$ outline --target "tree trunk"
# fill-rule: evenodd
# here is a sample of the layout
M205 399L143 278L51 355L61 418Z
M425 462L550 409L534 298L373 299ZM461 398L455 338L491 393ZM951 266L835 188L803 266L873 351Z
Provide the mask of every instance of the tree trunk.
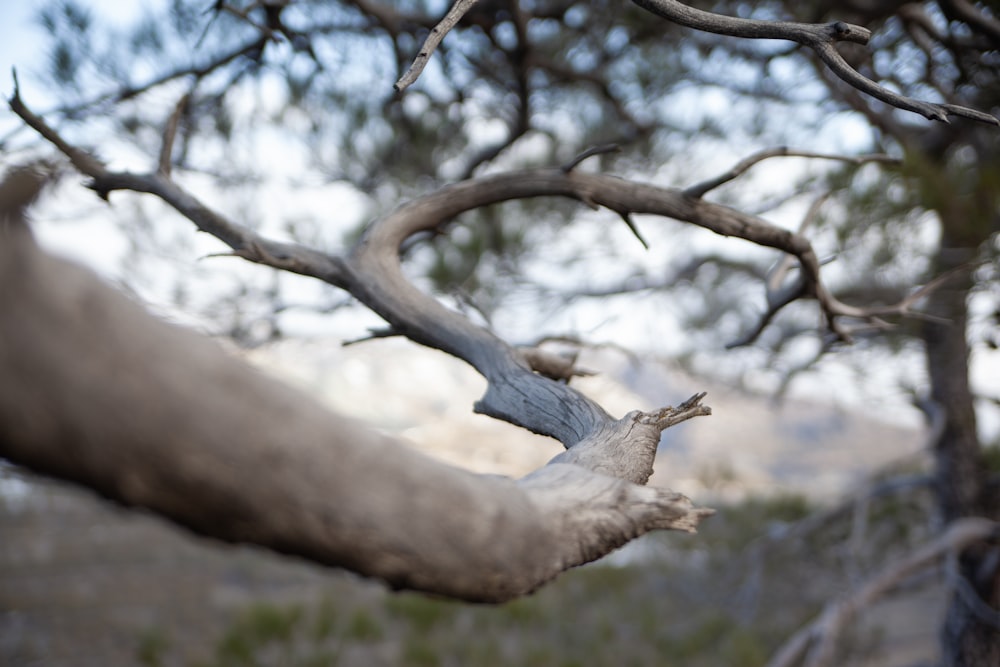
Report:
M972 283L971 268L959 268L949 285L933 294L926 305L928 313L938 319L926 321L922 331L933 403L943 422L933 446L935 462L935 485L943 521L948 523L964 517L989 514L985 496L986 470L978 437L972 393L969 384L969 347L967 338L968 300ZM1000 604L1000 550L983 545L971 548L961 554L951 572L952 596L942 630L943 664L949 667L994 667L1000 664L1000 632L994 624ZM953 269L972 258L973 250L953 246L948 230L958 229L961 221L950 221L942 214L942 242L937 256L938 272Z

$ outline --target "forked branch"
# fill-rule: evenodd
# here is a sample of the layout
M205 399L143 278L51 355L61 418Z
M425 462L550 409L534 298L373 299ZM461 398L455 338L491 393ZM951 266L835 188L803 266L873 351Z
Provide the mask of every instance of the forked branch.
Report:
M633 0L638 6L680 25L699 30L734 37L756 39L774 39L792 41L812 49L826 66L840 78L855 88L892 106L920 114L931 120L949 122L949 116L960 116L994 125L1000 125L1000 120L989 114L958 105L929 103L898 94L865 77L848 64L834 46L839 42L867 44L871 36L871 30L841 21L822 24L811 24L795 22L757 20L732 17L696 9L675 0Z
M434 460L321 407L313 397L266 377L196 333L164 323L84 269L39 251L23 221L23 207L34 197L40 183L30 172L0 182L0 308L5 314L0 345L0 457L34 471L78 483L127 506L145 508L201 534L231 543L248 543L383 580L391 586L480 602L502 602L531 592L566 569L593 560L653 529L692 531L712 510L695 508L685 496L664 489L643 487L580 465L549 465L523 480L477 475Z
M958 116L994 125L1000 125L1000 120L993 116L967 107L945 103L930 103L899 94L867 78L852 67L838 52L835 46L839 41L867 45L871 37L871 30L842 21L819 24L783 21L770 21L732 17L696 9L675 0L632 0L636 5L652 13L683 26L702 31L740 38L786 40L809 47L834 74L854 88L891 106L916 113L932 120L949 122L949 116ZM446 16L432 29L410 67L393 87L400 92L416 81L439 44L478 0L457 0ZM997 22L973 11L976 20L971 24L996 40ZM967 3L951 3L959 8L966 7Z
M584 173L572 168L540 169L494 175L453 184L403 205L387 217L374 223L346 257L319 253L307 247L273 242L217 213L161 173L139 174L111 171L85 151L70 144L23 104L16 89L10 108L69 157L75 166L93 179L91 186L102 196L119 189L155 194L195 223L201 229L225 241L237 256L273 267L315 277L346 290L387 321L393 330L419 343L436 348L467 361L490 381L487 393L476 406L478 411L553 437L570 448L610 419L604 410L563 383L555 382L543 387L531 382L540 392L526 401L519 380L536 375L516 349L414 287L402 274L400 249L409 238L425 231L436 231L463 212L509 200L548 196L570 197L591 206L608 208L626 220L637 214L651 214L691 223L724 236L733 236L795 256L800 268L799 286L771 305L761 329L775 312L798 298L816 298L832 332L841 340L850 341L850 332L839 319L852 317L880 327L885 314L906 314L913 300L888 308L864 309L839 302L826 288L820 277L820 264L806 236L776 226L759 217L691 195L685 191L629 181L607 175ZM741 173L751 164L770 155L792 154L786 150L763 153L733 171Z

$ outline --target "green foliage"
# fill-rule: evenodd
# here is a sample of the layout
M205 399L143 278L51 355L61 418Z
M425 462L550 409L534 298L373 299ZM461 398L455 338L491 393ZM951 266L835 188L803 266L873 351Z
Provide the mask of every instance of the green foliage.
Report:
M401 619L419 635L425 635L436 627L450 620L453 617L457 604L449 601L437 600L416 594L402 593L387 599L386 610L390 616Z
M315 609L308 612L299 604L282 606L262 602L249 606L235 619L217 643L213 658L207 662L199 663L199 667L258 667L266 665L297 667L332 666L337 663L336 641L331 646L330 637L334 625L332 609L326 600Z
M701 537L698 548L706 548L715 553L727 554L745 548L773 528L788 525L806 516L816 509L805 496L795 493L780 493L770 496L749 498L745 502L721 507L717 515L700 530Z
M145 667L162 667L169 652L171 643L167 634L158 628L150 628L140 634L136 651L136 660Z
M353 612L345 630L345 637L349 640L365 643L382 641L384 635L384 631L382 626L378 620L369 610L364 609L360 609Z
M233 616L206 657L193 663L163 631L149 630L139 636L138 662L148 667L183 664L189 667L239 667L250 666L333 667L339 664L396 664L405 666L454 665L543 665L709 667L720 665L761 666L783 640L819 611L823 603L849 583L878 569L883 561L910 552L927 538L930 494L922 492L878 497L866 505L868 533L855 542L860 516L857 506L838 511L815 506L796 494L781 494L718 506L718 514L703 525L697 537L673 534L648 536L641 554L657 554L625 565L598 563L571 570L531 596L500 605L472 605L410 593L395 593L352 577L330 578L325 592L301 595L296 602L259 602L248 605ZM868 627L849 637L845 655L858 662L879 648L877 632ZM814 511L828 519L817 524Z
M213 658L199 667L238 667L255 665L336 665L342 652L374 650L395 655L394 664L418 667L461 665L635 665L660 664L694 666L721 664L759 665L772 647L775 637L744 625L721 611L709 609L680 615L672 596L649 596L650 579L658 581L652 569L637 567L620 568L596 566L577 570L538 595L494 607L467 605L408 593L386 595L378 608L356 600L325 598L314 608L254 604L238 616L220 639Z

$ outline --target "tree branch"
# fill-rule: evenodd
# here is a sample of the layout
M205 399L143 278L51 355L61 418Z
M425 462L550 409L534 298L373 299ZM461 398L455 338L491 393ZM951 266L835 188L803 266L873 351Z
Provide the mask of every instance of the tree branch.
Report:
M317 278L346 290L387 321L392 329L419 343L445 351L473 365L489 382L487 393L475 406L478 411L555 438L570 448L610 420L605 411L568 386L552 381L549 386L527 378L538 378L512 346L415 288L402 274L400 248L407 239L422 232L436 231L464 211L515 199L549 196L570 197L595 208L603 205L628 221L632 214L652 214L691 223L725 236L732 236L794 255L801 266L802 290L788 298L815 297L833 334L848 342L851 334L837 320L842 317L874 321L881 315L901 308L869 310L843 304L831 295L821 281L819 261L807 239L750 214L690 196L681 190L637 183L605 175L558 168L514 172L463 181L407 203L371 226L346 258L332 256L302 246L272 242L214 212L170 180L156 173L144 175L109 171L89 154L69 144L24 106L16 90L10 108L69 157L76 167L93 178L92 188L105 198L112 190L125 189L155 194L194 222L198 228L220 238L241 258ZM524 386L532 388L526 397Z
M870 162L877 162L895 165L901 164L900 160L885 154L873 154L857 156L851 156L794 150L783 146L758 152L739 162L726 172L716 177L688 187L683 191L687 195L693 197L700 198L710 191L741 176L752 167L765 160L776 157L795 157L830 160L845 162L858 166Z
M976 32L988 38L994 48L1000 48L1000 20L984 12L966 0L944 0L941 4L946 14L957 17L968 25Z
M158 164L158 173L164 177L169 177L171 173L173 148L180 119L186 109L190 97L190 93L185 93L177 103L173 111L168 119L164 129L163 136Z
M343 267L338 258L301 245L271 241L266 239L244 226L233 222L208 207L169 178L169 174L162 173L163 150L161 150L160 163L156 172L145 174L109 171L102 162L86 151L69 143L43 120L24 105L15 78L15 89L9 104L11 110L67 157L76 169L92 179L89 185L101 198L107 200L111 191L124 190L154 194L194 223L198 229L217 238L234 250L233 255L255 262L296 273L319 278L333 285L341 285Z
M643 509L641 522L628 511L602 520L627 522L632 532L601 530L602 539L583 548L577 539L577 548L588 554L597 554L605 542L619 545L646 530L643 526L661 526L663 518L647 507L677 507L676 495L619 486L623 481L644 483L649 478L660 433L672 423L664 419L642 419L638 412L619 420L612 419L600 406L564 383L534 372L522 353L417 289L402 275L400 248L411 235L438 228L462 211L513 198L559 194L589 201L593 199L577 181L585 175L550 169L474 180L446 188L404 206L370 227L347 257L335 257L292 244L274 243L214 212L162 174L111 172L99 161L69 144L38 118L29 113L16 94L11 107L54 144L76 157L74 164L93 179L91 186L105 199L111 191L123 189L154 194L193 221L198 228L221 239L234 250L233 254L259 263L323 279L346 290L386 320L392 330L419 343L435 347L469 362L488 379L487 393L476 405L476 410L558 439L568 448L586 442L585 453L571 467L585 495L603 489L609 495L606 504L617 498ZM566 504L579 503L571 491L567 497L547 491L544 498ZM694 525L687 511L669 510L685 527ZM586 481L595 473L615 478L607 481ZM692 416L709 412L701 405L690 408ZM561 467L560 480L569 474ZM65 322L59 330L72 331ZM197 434L190 434L191 442L197 442ZM605 184L626 183L613 179Z
M774 39L792 41L811 48L828 68L844 81L861 91L892 106L920 114L929 119L948 123L950 114L994 125L1000 125L1000 120L988 114L958 105L928 103L897 94L860 74L843 59L834 46L837 42L868 43L871 33L868 29L841 21L823 24L814 24L780 21L768 21L731 17L695 9L674 0L632 0L640 7L678 24L698 30L729 36L756 39Z
M942 536L924 546L911 555L885 568L861 586L842 598L829 604L815 621L799 631L788 640L769 661L768 667L793 667L805 656L805 667L824 667L832 663L837 642L842 632L856 615L912 576L939 563L950 554L960 552L972 544L1000 537L1000 528L997 523L983 518L967 518L954 522Z
M566 463L551 464L520 481L473 474L438 462L321 408L312 398L266 377L226 354L211 340L158 321L126 297L105 286L91 273L38 251L16 207L0 215L0 308L5 314L0 345L0 457L38 472L79 483L123 504L146 508L198 533L229 542L248 543L383 580L395 588L413 589L471 601L498 602L527 594L566 569L592 560L653 529L692 530L712 511L693 507L688 499L669 490L643 487ZM23 190L19 182L0 184L0 202L23 201L8 186Z
M407 72L394 84L394 88L397 92L401 92L414 83L443 39L458 23L462 18L479 0L457 0L441 21L431 29L421 48Z

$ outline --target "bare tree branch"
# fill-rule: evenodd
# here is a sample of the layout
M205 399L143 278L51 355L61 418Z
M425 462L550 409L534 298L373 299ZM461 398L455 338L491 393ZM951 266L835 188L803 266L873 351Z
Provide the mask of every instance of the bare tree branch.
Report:
M44 255L35 246L17 208L38 185L14 180L0 185L0 202L10 206L0 223L0 309L6 314L0 325L0 457L35 471L80 483L118 502L151 510L194 531L224 541L253 544L380 579L392 586L474 601L499 602L528 593L566 569L593 560L652 529L692 530L712 511L693 507L688 499L669 490L644 487L565 462L552 463L520 481L473 474L433 460L319 407L312 398L266 377L223 352L213 341L158 321L80 267ZM643 436L652 439L666 425L657 421Z
M837 643L843 631L855 616L906 580L921 571L935 566L951 554L958 553L975 543L1000 538L1000 524L981 518L965 518L952 523L945 533L902 560L888 566L861 586L842 598L828 605L816 620L792 636L769 661L768 667L792 667L800 663L808 667L825 667L832 664Z
M177 103L173 111L168 119L164 129L163 136L158 164L158 173L164 177L169 177L171 173L173 148L180 119L184 112L190 99L190 93L185 93Z
M612 143L594 146L587 149L562 166L562 170L566 173L568 173L577 167L584 161L592 157L611 153L620 152L621 148L619 145Z
M233 254L255 262L317 278L344 289L388 322L391 328L414 341L441 350L468 362L489 381L487 393L476 405L476 410L559 440L569 448L590 437L593 431L604 429L610 419L602 408L566 385L544 378L548 385L527 379L538 378L513 347L414 287L401 271L400 247L412 236L437 230L463 212L509 200L545 196L572 197L594 208L604 206L628 221L633 214L652 214L691 223L725 236L732 236L794 255L801 267L800 284L779 302L781 307L801 297L816 298L831 330L839 340L850 341L852 332L839 321L845 316L883 326L880 316L907 312L911 301L870 310L839 302L822 284L819 262L807 238L735 209L686 195L684 191L628 181L605 175L555 168L506 173L456 183L405 204L371 226L346 257L332 256L298 245L273 242L219 215L163 175L109 172L99 161L67 142L24 106L16 90L10 108L71 158L75 166L93 179L91 187L105 198L113 190L124 189L155 194L191 220L202 230L218 237L234 250Z
M756 327L740 338L727 344L727 350L747 345L757 340L778 312L791 303L806 294L807 285L803 276L798 275L790 282L785 281L793 266L793 258L785 254L768 274L765 283L767 309L760 318ZM816 217L829 195L828 192L813 201L800 223L798 234L804 234ZM740 173L754 164L753 157L742 162L720 179L735 172ZM761 159L772 156L765 152L756 154Z
M810 152L790 149L786 147L778 147L771 149L767 149L754 154L740 161L729 170L716 177L688 187L683 191L688 196L700 198L710 191L741 176L752 167L765 160L775 157L797 157L830 160L845 162L858 166L870 162L877 162L895 165L901 164L900 160L885 154L875 154L856 156L851 156Z
M814 24L780 21L768 21L731 17L695 9L674 0L632 0L639 6L653 13L686 27L728 36L756 39L775 39L792 41L811 48L828 68L844 81L861 91L892 106L920 114L929 119L948 123L950 114L1000 126L1000 120L988 114L958 105L929 103L897 94L860 74L844 60L834 46L837 42L868 43L871 33L868 29L841 21L824 24Z
M441 21L431 29L425 41L409 69L394 85L396 91L400 93L415 82L440 43L461 19L479 0L457 0Z
M90 186L101 198L107 199L111 191L124 190L154 194L193 222L199 229L216 237L233 249L235 255L251 261L302 274L318 277L334 285L340 285L342 269L339 259L302 245L276 242L265 239L248 228L230 221L206 206L160 171L144 174L109 171L102 162L86 151L67 142L40 117L29 110L21 100L19 91L16 86L13 95L9 102L10 108L31 127L63 153L80 172L92 179Z

